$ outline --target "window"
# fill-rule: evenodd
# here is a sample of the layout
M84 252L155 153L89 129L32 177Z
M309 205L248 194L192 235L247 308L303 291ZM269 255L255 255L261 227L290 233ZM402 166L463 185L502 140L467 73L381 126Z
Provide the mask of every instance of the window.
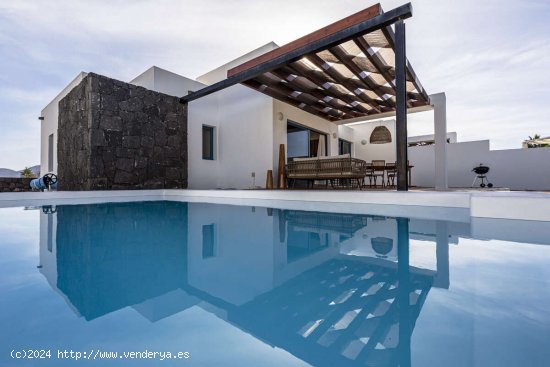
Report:
M202 225L202 259L210 258L215 256L215 224L210 224L208 225Z
M352 143L348 141L341 139L339 139L339 155L346 154L351 154Z
M301 157L310 157L325 156L327 152L327 141L326 134L316 131L292 122L287 123L287 155L289 159Z
M205 160L214 160L214 140L215 128L210 126L203 125L202 130L202 158Z
M53 245L53 214L48 212L47 217L47 250L52 253Z
M308 232L297 230L291 227L288 231L287 250L287 264L303 258L307 257L328 247L330 242L329 233L324 233L322 234L314 232Z
M53 164L54 158L54 136L52 133L48 138L48 172L52 172L54 163Z

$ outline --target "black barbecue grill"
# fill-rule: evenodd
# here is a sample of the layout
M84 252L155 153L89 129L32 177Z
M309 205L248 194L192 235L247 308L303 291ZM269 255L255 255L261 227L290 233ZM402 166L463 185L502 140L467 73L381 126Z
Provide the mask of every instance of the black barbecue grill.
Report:
M489 171L489 167L482 164L477 165L479 166L473 168L472 170L476 175L472 184L472 188L475 185L477 180L481 179L480 187L484 188L485 187L487 186L489 188L493 187L493 184L489 182L489 181L486 175ZM487 184L484 182L487 181Z

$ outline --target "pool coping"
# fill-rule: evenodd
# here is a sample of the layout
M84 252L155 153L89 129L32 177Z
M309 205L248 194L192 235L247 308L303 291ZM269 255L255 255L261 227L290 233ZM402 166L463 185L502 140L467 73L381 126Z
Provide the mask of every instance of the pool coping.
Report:
M435 208L455 210L472 217L540 221L550 221L550 193L497 191L485 192L459 191L411 191L407 192L389 191L346 191L316 190L312 191L300 190L194 190L190 189L174 190L154 190L81 191L0 193L0 207L43 205L55 205L85 203L153 200L187 201L200 202L224 202L230 204L255 205L268 205L305 208L303 210L330 210L334 206L338 212L350 205L354 211L363 206L368 206L370 210L377 208L396 216L406 215L410 212L421 212Z

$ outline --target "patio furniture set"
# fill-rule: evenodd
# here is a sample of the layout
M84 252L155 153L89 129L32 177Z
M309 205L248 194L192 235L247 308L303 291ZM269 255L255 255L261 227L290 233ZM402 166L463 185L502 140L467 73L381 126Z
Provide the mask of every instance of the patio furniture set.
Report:
M395 187L397 172L396 162L389 162L387 163L383 160L375 160L369 162L356 158L352 158L349 153L344 155L323 157L303 158L296 158L289 162L286 166L287 187L294 188L297 180L304 180L308 183L308 187L313 187L316 181L324 181L326 188L329 185L334 188L341 187L355 187L361 189L367 186L367 179L369 187L378 187L378 179L380 178L381 187ZM411 170L412 166L408 164L408 178L410 186Z

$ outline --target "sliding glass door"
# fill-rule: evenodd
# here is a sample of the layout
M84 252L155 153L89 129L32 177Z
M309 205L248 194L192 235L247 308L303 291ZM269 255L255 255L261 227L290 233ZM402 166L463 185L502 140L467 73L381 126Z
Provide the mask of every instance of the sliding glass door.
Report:
M287 127L287 155L289 160L296 158L327 156L327 141L326 134L307 128L294 122L288 122Z

